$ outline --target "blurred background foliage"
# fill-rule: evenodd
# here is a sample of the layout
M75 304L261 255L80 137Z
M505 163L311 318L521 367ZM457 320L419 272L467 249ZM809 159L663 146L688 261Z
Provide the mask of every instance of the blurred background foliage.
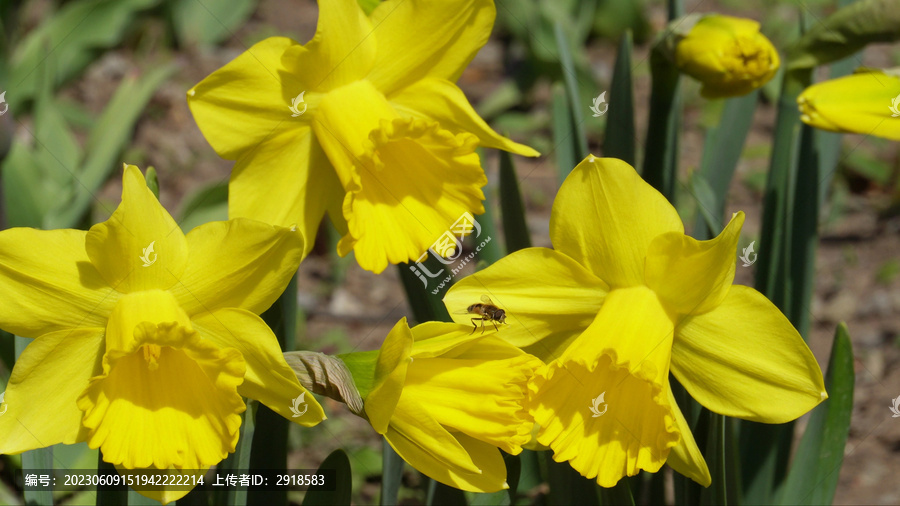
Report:
M108 216L119 199L114 175L124 161L160 170L161 199L186 229L227 216L227 162L218 159L199 134L184 103L184 90L262 38L280 34L305 42L314 33L316 9L313 0L0 0L0 89L10 107L0 118L0 172L3 227L84 228ZM531 244L547 246L549 212L558 184L585 153L625 158L640 167L648 124L649 48L653 35L667 23L667 4L660 0L497 0L497 21L491 39L459 82L478 111L494 128L543 152L538 161L513 159L492 152L482 153L489 176L487 207L492 229L504 231L506 252ZM810 345L822 365L847 359L856 371L856 405L837 502L898 503L900 492L887 471L900 453L900 425L881 425L900 375L895 365L900 363L900 258L900 162L896 143L868 137L819 133L832 146L836 169L833 179L821 188L821 250L811 311L813 328ZM749 213L741 246L759 238L762 195L765 189L781 78L779 74L742 108L700 98L698 84L684 78L679 95L683 108L676 203L683 219L695 232L718 221L703 214L711 183L695 176L717 159L709 141L725 117L747 120L746 141L734 156L734 180L726 179L721 212L743 209ZM376 348L392 324L409 312L395 272L376 278L335 254L336 233L327 226L311 256L301 266L296 348L335 353ZM406 504L440 504L440 486L399 462L382 463L380 439L338 404L325 399L328 422L307 430L291 427L289 463L292 468L314 468L325 462L353 468L352 499L355 503L376 503L383 481L396 474L394 497ZM780 52L799 36L801 23L814 24L838 8L834 0L700 0L685 2L685 10L714 11L755 18ZM507 461L513 494L465 495L469 504L565 504L582 484L568 469L528 453ZM863 65L885 68L900 65L900 48L878 45L856 57L816 71L816 80ZM53 447L53 460L58 467L85 469L96 467L96 452L79 445ZM23 464L20 456L1 456L0 504L23 504L22 494L9 476ZM16 354L13 335L0 335L0 390L4 389ZM592 117L589 105L604 90L611 109L603 117ZM92 491L54 498L61 504L93 503ZM822 426L825 412L800 420L799 428ZM649 487L650 476L629 481L633 492ZM499 250L481 259L475 269L495 260L504 252ZM752 284L751 272L739 270L737 283ZM373 10L378 0L358 0L363 9ZM853 334L834 326L846 319ZM799 440L799 446L816 446L818 442ZM857 355L848 354L851 335ZM347 454L329 456L339 446ZM635 494L647 503L655 497Z

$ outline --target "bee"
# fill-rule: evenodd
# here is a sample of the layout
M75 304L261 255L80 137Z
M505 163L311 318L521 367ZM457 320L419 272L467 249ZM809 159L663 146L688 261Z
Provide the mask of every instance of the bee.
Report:
M496 323L506 324L506 314L505 310L498 308L487 295L483 295L480 303L473 304L467 307L466 311L462 312L458 312L455 314L475 314L479 316L471 318L473 326L473 334L479 326L474 322L481 321L482 335L484 332L484 324L487 320L492 323L496 330L500 330Z

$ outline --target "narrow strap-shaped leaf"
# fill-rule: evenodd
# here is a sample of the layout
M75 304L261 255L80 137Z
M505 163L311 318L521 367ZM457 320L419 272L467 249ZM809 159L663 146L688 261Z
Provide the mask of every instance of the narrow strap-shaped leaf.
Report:
M382 484L380 495L380 504L383 506L398 504L399 489L401 484L404 466L405 462L384 439L382 454L383 465Z
M427 483L426 506L466 506L468 503L464 492L460 490L441 483L426 477Z
M330 454L317 469L322 470L334 470L336 482L335 490L331 491L311 489L306 492L302 504L304 506L348 506L351 504L352 482L352 473L349 459L346 453L342 449L337 449Z
M576 160L580 160L588 155L587 139L584 128L584 120L580 100L580 94L576 69L570 46L561 22L557 21L554 24L554 31L559 52L559 57L570 106L569 110L572 120L573 132L578 150L576 154Z
M511 153L500 151L500 199L503 227L507 252L510 253L531 246L531 240L525 217L525 210Z
M451 321L446 308L441 301L442 297L453 281L449 266L443 264L429 253L422 264L430 273L441 274L434 278L426 277L416 265L404 264L397 264L400 277L416 322L437 321ZM445 283L443 287L439 287L441 283ZM431 293L439 289L437 294ZM411 270L416 267L416 271ZM427 286L423 280L427 282Z
M600 504L612 506L634 506L635 502L632 495L632 492L629 486L629 479L623 478L613 487L609 488L599 487Z
M124 483L119 485L103 486L97 486L96 506L118 506L127 503L129 487ZM103 461L102 451L98 451L98 466L97 464L98 473L118 473L114 465Z
M603 156L622 159L632 166L636 165L635 117L632 72L632 35L630 30L626 30L620 38L609 94L609 101L606 126L603 144Z
M846 325L842 322L836 329L824 385L830 397L813 410L806 429L800 441L789 473L784 486L780 504L789 505L832 504L836 490L851 420L854 386L854 362L852 346Z
M666 57L654 50L650 57L652 82L651 86L650 107L642 174L644 180L659 191L674 205L675 187L677 176L678 144L681 113L680 94L680 73Z
M577 142L569 108L569 101L564 86L559 83L554 83L552 90L552 120L554 151L557 167L558 178L560 186L565 179L578 162L577 155L578 150L576 146Z
M255 429L255 420L258 401L246 400L247 408L242 415L242 422L239 432L239 439L234 452L230 454L222 463L217 466L222 471L244 472L250 468L250 457ZM216 490L214 496L216 504L222 504L228 506L236 506L246 504L247 500L247 492L246 488L226 486Z
M726 446L726 426L725 417L716 413L708 412L709 420L709 436L707 437L704 454L710 471L712 481L710 487L701 490L700 505L718 505L723 506L728 504L727 493L726 462L725 450Z

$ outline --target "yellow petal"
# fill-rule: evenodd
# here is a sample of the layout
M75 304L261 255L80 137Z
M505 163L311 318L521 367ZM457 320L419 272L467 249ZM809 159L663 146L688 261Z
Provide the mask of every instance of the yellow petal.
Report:
M91 263L85 250L85 231L63 230L44 231L27 228L14 228L0 232L0 293L5 294L0 309L0 327L17 335L34 338L51 332L78 327L103 327L120 294L111 288Z
M516 143L496 133L478 114L472 107L461 90L452 82L438 78L427 78L416 82L390 96L389 100L392 106L400 113L414 117L436 121L444 128L456 134L464 132L474 134L483 146L504 150L525 156L537 157L541 154L527 146Z
M178 283L170 291L188 315L229 307L246 309L258 315L269 308L285 289L299 266L303 252L303 239L299 232L248 219L234 219L228 221L212 222L199 226L187 234L188 256L188 265Z
M235 160L253 156L253 152L277 134L297 131L312 115L312 109L298 117L292 117L290 107L295 97L305 90L309 90L317 83L308 79L305 73L297 74L289 73L280 60L290 46L300 47L298 43L286 37L270 37L256 44L229 63L211 74L187 92L187 101L194 119L208 141L220 156L227 159ZM304 95L305 104L309 105L313 95Z
M797 99L802 121L814 127L830 131L871 135L896 141L900 139L900 102L897 98L900 94L900 75L878 71L867 71L818 83L807 88Z
M312 395L298 381L296 375L287 363L273 333L260 317L243 309L226 308L194 318L191 322L194 328L203 338L223 347L235 348L240 352L247 364L243 382L237 390L241 395L260 401L274 411L289 420L303 426L313 426L326 418L322 408ZM297 398L301 398L295 413L292 409ZM298 412L303 414L295 416Z
M291 73L304 76L304 81L309 82L314 91L328 91L365 77L375 64L376 52L376 41L384 31L373 32L373 25L355 0L320 0L318 4L319 10L317 28L314 38L304 46L290 46L285 53L282 62Z
M680 443L671 449L666 463L677 472L691 479L704 487L708 487L711 483L711 476L707 465L700 451L690 430L690 426L684 417L674 398L670 384L667 388L668 392L669 405L674 415L681 437Z
M92 226L86 237L86 249L92 263L109 285L122 293L150 289L166 289L174 285L184 272L187 259L187 247L183 232L146 185L144 177L136 166L130 165L124 168L122 202L108 220Z
M530 351L541 358L550 359L552 347L541 344L544 340L571 340L590 325L599 310L608 289L606 284L569 257L557 251L544 248L529 248L512 253L487 268L457 281L445 295L443 301L455 322L472 326L471 319L479 315L464 314L470 305L480 303L483 296L488 295L494 304L505 311L508 325L501 326L498 336L519 347L537 344Z
M728 416L766 423L783 423L796 419L827 398L821 371L812 353L789 321L769 300L752 288L734 285L722 304L708 313L688 318L677 330L672 356L672 372L694 399L712 411Z
M408 368L412 360L410 356L413 343L413 337L407 324L406 317L396 323L386 337L379 351L375 368L373 387L366 398L365 411L373 428L380 434L386 434L392 416L399 400L406 381Z
M245 217L276 225L287 227L296 226L305 241L304 254L308 253L314 245L318 227L327 209L333 223L342 233L346 233L346 223L343 218L341 207L345 193L333 168L313 135L311 127L306 126L270 137L239 158L233 167L229 184L229 214L231 218Z
M759 23L753 20L713 14L704 16L695 24L686 37L679 41L675 49L676 65L684 72L701 82L703 86L701 93L706 98L721 98L743 95L765 84L774 76L780 64L778 54L771 42L759 32Z
M454 469L459 472L476 473L480 472L465 449L449 431L438 423L416 400L407 396L401 396L385 437L398 454L417 469L424 473L436 466Z
M103 328L82 328L52 332L32 341L25 349L15 364L5 391L0 409L0 454L14 454L59 443L72 444L86 439L87 432L82 426L82 412L75 401L88 385L90 378L100 372L104 347Z
M127 468L171 468L198 469L216 464L234 451L245 406L236 389L243 379L246 364L236 349L221 349L211 343L202 341L197 334L174 323L156 325L147 322L139 325L133 345L129 350L108 350L103 359L103 374L92 379L90 385L78 400L78 407L84 411L83 425L91 431L86 442L92 449L101 448L105 461Z
M633 286L644 283L644 261L651 242L657 236L666 232L684 233L683 225L676 211L660 193L642 180L632 167L621 160L609 158L596 158L592 155L580 163L566 179L559 191L551 213L550 235L555 249L569 256L614 288Z
M532 356L522 354L516 357L500 360L445 358L415 359L410 365L402 395L414 399L442 425L453 432L460 432L500 448L513 455L520 453L522 445L530 441L533 421L524 408L526 392L525 385L541 362ZM495 336L485 339L500 341Z
M106 330L106 345L107 351L114 349L121 350L131 349L136 338L136 329L142 322L159 323L173 322L190 330L190 320L171 293L161 290L146 290L123 295L113 310L109 318Z
M719 305L726 296L733 282L736 265L735 254L744 218L743 212L738 212L717 238L705 241L698 241L684 234L674 233L662 234L651 242L645 265L645 282L658 296L669 310L682 315L706 313Z
M456 82L467 65L489 38L496 14L494 3L489 0L461 0L449 2L409 2L402 0L390 0L381 3L372 13L371 18L378 40L376 62L367 78L386 93L405 87L425 77L436 77Z

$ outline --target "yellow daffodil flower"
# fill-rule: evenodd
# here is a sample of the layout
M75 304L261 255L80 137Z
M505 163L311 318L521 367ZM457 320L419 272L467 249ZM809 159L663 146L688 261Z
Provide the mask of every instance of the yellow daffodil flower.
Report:
M718 237L704 242L686 236L676 210L624 161L589 157L575 168L559 190L551 215L550 234L554 249L530 248L513 253L488 268L463 279L450 289L443 300L452 315L487 293L506 313L508 324L496 335L538 356L547 363L530 384L530 410L540 427L538 442L553 449L556 461L567 461L583 475L608 488L643 469L654 473L665 463L706 487L711 483L708 468L674 399L668 381L670 371L700 404L719 414L766 423L783 423L801 416L827 397L820 369L810 350L784 315L764 296L752 288L732 284L735 271L735 254L744 215L738 212ZM458 323L466 322L466 316L453 316Z
M291 421L309 427L325 419L321 406L303 388L285 361L275 337L259 315L280 296L298 267L303 251L303 239L299 232L246 219L207 223L185 235L147 187L143 176L136 166L125 167L122 201L110 218L87 231L14 228L0 232L0 291L6 295L0 307L0 328L33 339L16 362L3 397L3 414L0 418L0 454L14 454L59 443L86 442L92 448L101 448L104 459L121 469L206 470L234 451L245 406L242 396L258 400ZM140 493L167 503L188 494L182 489ZM292 400L304 395L306 414L293 418Z
M675 31L685 31L686 35L678 38L674 50L674 60L677 68L702 83L701 94L707 98L720 98L744 95L762 86L774 76L780 64L778 53L768 39L759 32L760 24L754 20L714 14L701 16L691 28L675 26ZM688 16L686 24L693 22L694 17Z
M476 492L492 492L507 488L505 464L498 448L515 456L530 439L534 422L524 406L527 393L526 384L542 362L491 334L472 334L470 325L435 322L424 323L410 330L404 317L388 334L380 350L340 356L346 363L363 398L365 414L372 426L406 462L433 479L459 489Z
M463 212L483 213L483 187L487 181L475 149L479 145L537 157L537 151L497 135L475 112L455 82L488 38L496 15L493 0L455 0L420 2L385 0L367 17L355 0L320 0L318 26L314 39L304 45L283 37L272 37L257 44L188 91L188 103L201 130L220 156L236 161L229 184L230 217L248 217L279 225L298 224L310 250L325 210L343 237L337 247L342 256L353 250L361 267L379 274L389 265L418 259Z
M888 71L866 69L855 74L814 84L803 91L797 100L803 122L813 127L836 132L865 134L900 141L900 69Z

